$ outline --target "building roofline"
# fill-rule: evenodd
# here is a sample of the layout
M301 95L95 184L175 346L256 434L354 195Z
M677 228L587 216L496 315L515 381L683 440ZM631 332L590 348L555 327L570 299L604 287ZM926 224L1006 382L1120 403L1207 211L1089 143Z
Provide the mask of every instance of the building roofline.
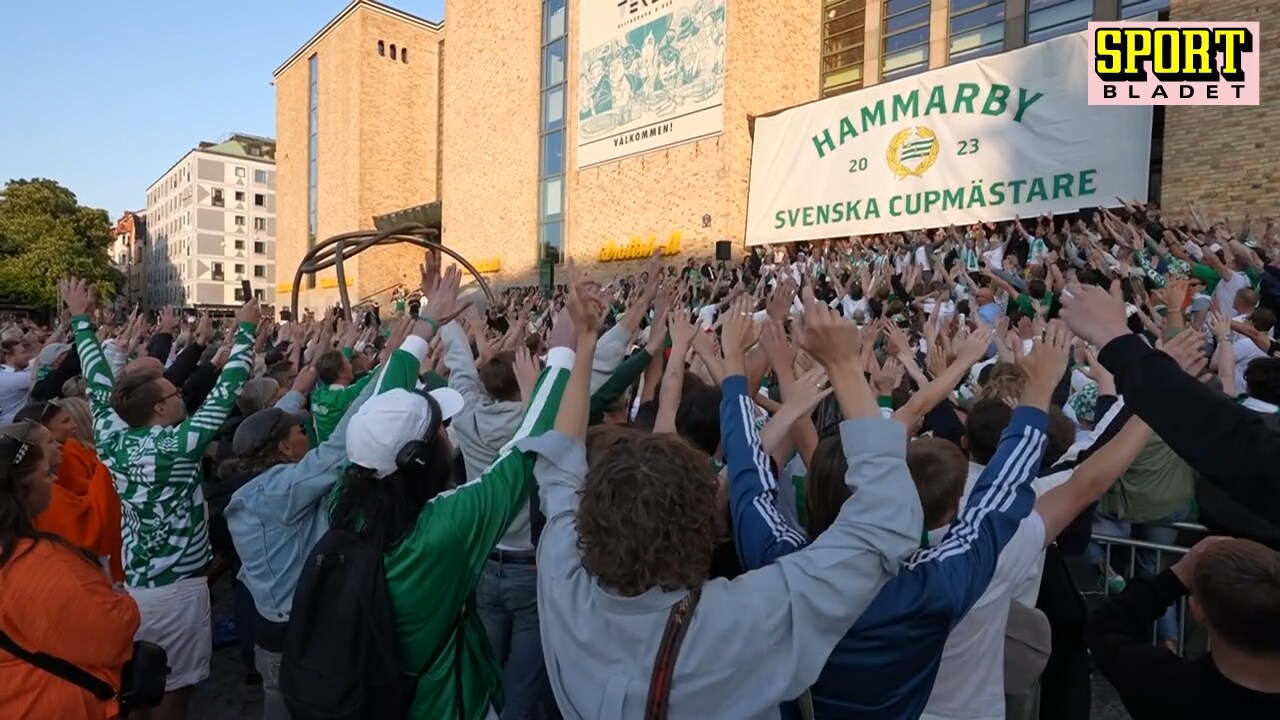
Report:
M307 54L309 50L334 28L360 7L364 7L391 17L411 23L432 31L438 31L443 28L443 23L429 20L406 12L374 0L354 0L340 12L273 71L272 75L274 79L300 58Z
M177 166L187 159L192 153L204 153L220 157L248 161L256 161L275 166L276 162L271 159L263 157L244 156L214 151L209 148L197 148L190 149L158 176L152 183L147 186L145 192L149 192L153 188Z

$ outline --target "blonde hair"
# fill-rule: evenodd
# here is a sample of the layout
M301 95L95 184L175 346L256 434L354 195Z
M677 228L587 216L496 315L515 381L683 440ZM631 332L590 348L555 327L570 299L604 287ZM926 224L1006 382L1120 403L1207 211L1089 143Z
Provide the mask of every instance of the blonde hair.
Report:
M74 421L76 428L74 437L82 444L89 448L94 449L93 420L89 402L81 397L68 397L59 401L59 405Z
M84 376L79 376L66 380L61 388L63 397L66 398L86 398L87 388L87 384Z

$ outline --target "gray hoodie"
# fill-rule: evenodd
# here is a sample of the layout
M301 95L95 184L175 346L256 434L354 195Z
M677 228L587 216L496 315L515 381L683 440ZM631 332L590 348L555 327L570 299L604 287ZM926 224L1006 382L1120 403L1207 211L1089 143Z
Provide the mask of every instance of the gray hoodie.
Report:
M456 320L441 328L445 364L449 369L448 385L460 393L466 402L465 408L451 419L449 430L450 441L462 453L468 481L478 478L496 459L500 450L513 436L524 414L524 404L519 401L499 401L490 396L479 380L476 364L467 334ZM606 382L621 361L630 340L630 333L619 324L604 334L598 343L591 381L591 392L595 391ZM531 550L529 513L527 507L514 519L510 528L496 547L505 550Z
M905 462L906 439L904 427L892 421L875 418L844 421L839 428L850 471L845 478L853 496L845 502L835 522L809 546L731 581L719 578L706 582L678 657L671 689L669 716L674 720L714 718L741 720L777 720L780 703L798 697L817 679L832 650L910 553L919 548L923 516L919 497ZM565 718L587 720L638 720L643 719L653 664L671 607L688 593L654 589L634 598L612 594L581 566L576 525L578 497L586 472L585 448L579 440L555 432L519 441L518 448L538 454L534 472L547 522L537 551L539 612L546 666L555 697Z

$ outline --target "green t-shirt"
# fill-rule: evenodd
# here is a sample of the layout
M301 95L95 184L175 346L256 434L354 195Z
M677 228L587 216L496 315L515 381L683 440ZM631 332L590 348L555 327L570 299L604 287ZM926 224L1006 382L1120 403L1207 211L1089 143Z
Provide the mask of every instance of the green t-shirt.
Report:
M329 438L335 430L349 407L376 373L372 371L348 386L334 385L314 388L311 397L311 433L314 447Z

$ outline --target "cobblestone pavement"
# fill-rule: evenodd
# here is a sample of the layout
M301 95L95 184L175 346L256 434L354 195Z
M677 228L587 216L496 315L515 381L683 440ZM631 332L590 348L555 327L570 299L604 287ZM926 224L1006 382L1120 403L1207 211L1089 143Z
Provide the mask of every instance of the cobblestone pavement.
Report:
M215 650L212 660L211 677L197 686L192 696L190 720L256 720L261 717L262 705L261 687L246 684L246 668L239 657L238 648L234 647ZM1091 720L1130 720L1130 716L1123 708L1113 690L1105 680L1095 676ZM214 608L214 619L231 615L231 590L229 581L224 580L215 587Z

